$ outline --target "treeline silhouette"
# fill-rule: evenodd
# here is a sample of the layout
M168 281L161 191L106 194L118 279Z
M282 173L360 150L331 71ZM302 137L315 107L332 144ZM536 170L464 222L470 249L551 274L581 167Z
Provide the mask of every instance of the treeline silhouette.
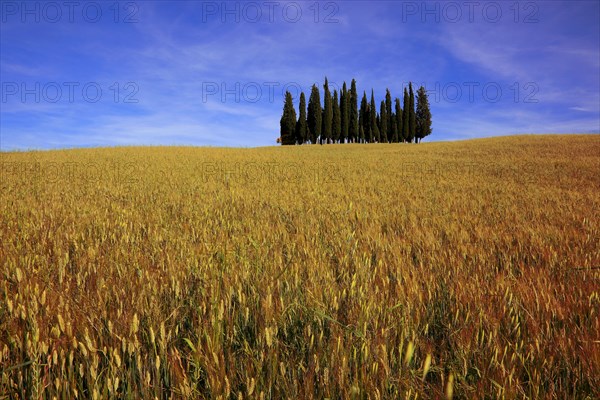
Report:
M385 99L380 102L379 112L377 109L373 89L369 103L366 92L364 92L358 109L358 99L355 79L352 79L349 91L345 81L338 97L337 89L331 94L327 78L325 78L323 95L324 101L322 107L319 88L315 85L312 86L307 108L304 91L300 93L298 118L295 110L291 93L286 90L283 113L280 122L280 138L276 141L282 145L341 143L417 143L432 132L431 123L431 115L427 93L422 85L417 91L415 108L415 96L411 83L404 90L402 107L399 98L395 98L393 104L390 90L386 89Z

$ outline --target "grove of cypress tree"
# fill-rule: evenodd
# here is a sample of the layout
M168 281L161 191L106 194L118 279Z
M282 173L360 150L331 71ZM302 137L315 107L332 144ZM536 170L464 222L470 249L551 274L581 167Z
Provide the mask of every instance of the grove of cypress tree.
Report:
M407 88L404 88L403 110L402 121L402 138L404 142L408 142L410 137L409 132L409 97L408 93Z
M296 128L295 132L296 140L299 144L303 144L309 139L307 133L308 133L307 124L306 110L306 106L305 93L301 92L299 104L299 116L298 120L296 124Z
M324 100L323 121L323 125L322 136L321 140L323 143L323 139L328 140L332 138L333 111L331 94L330 92L327 78L325 78L324 89Z
M416 123L415 108L415 101L414 94L412 86L412 83L409 83L409 108L410 106L409 115L409 141L413 142L412 141L415 137L415 127Z
M346 82L344 81L342 90L340 98L340 108L341 128L341 132L340 143L344 143L347 138L348 140L349 134L349 120L350 122L349 113L349 104L350 106L349 95L347 89Z
M291 145L295 144L295 138L296 116L295 110L293 104L293 99L291 93L286 90L284 107L283 114L280 121L280 134L282 145Z
M322 110L320 102L320 95L319 90L317 86L313 84L311 90L311 94L309 99L307 121L310 134L310 139L311 143L316 144L318 138L321 134L322 122Z
M400 100L399 98L395 98L395 116L396 120L394 121L394 125L396 130L396 134L397 142L401 142L403 141L402 136L402 130L403 122L402 124L403 111L400 104Z
M388 141L392 142L396 142L397 138L395 139L395 128L393 115L392 104L391 94L389 90L390 89L386 89L386 95L385 102L386 106L387 126L387 135Z
M388 115L386 109L386 104L384 100L382 100L380 106L380 125L379 123L380 131L380 140L383 144L388 142Z
M374 92L372 88L372 92L370 106L370 113L371 133L369 142L379 141L380 136L376 118L377 114L375 102L374 97Z
M338 101L338 95L337 90L334 90L333 99L333 108L332 113L333 117L332 128L332 138L334 143L340 140L341 134L341 116L340 105Z
M349 97L349 117L348 132L348 136L351 142L355 142L359 136L359 125L358 102L358 98L355 79L352 79Z
M416 131L415 135L417 143L422 139L432 133L431 123L432 125L431 115L427 92L422 85L417 92L416 119Z
M308 106L306 108L306 95L301 91L298 112L299 117L296 121L296 112L293 106L293 99L290 92L286 90L283 113L280 122L280 138L277 142L285 145L309 143L374 143L419 142L432 132L431 114L427 91L421 85L416 92L417 103L415 108L415 94L411 82L403 90L403 98L395 98L393 103L390 90L386 88L386 94L377 110L374 92L372 88L370 102L364 90L359 110L356 88L356 80L352 79L349 91L345 81L341 90L330 91L327 77L324 79L324 101L321 107L319 87L315 84L312 85Z

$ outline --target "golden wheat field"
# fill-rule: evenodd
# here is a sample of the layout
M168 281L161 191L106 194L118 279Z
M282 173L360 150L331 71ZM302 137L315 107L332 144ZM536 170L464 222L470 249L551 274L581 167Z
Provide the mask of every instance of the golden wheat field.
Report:
M599 398L600 390L600 135L543 135L506 137L445 143L300 146L242 149L175 147L110 148L1 153L0 232L0 399L189 399L325 399L508 398Z

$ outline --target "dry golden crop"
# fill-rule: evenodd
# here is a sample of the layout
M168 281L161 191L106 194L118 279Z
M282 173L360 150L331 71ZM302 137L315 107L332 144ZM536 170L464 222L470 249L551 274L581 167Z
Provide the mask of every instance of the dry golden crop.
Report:
M0 399L145 398L283 399L474 398L599 398L600 390L600 135L520 136L447 143L303 146L242 149L155 147L1 153L0 238Z

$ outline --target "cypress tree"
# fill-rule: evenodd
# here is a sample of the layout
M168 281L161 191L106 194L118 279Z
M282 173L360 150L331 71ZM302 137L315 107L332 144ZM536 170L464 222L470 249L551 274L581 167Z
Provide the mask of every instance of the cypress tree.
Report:
M395 98L395 115L396 121L395 119L394 124L396 131L396 136L397 142L402 142L402 128L403 124L402 123L403 111L400 104L400 100L399 98Z
M396 114L392 112L392 114L390 115L388 120L390 124L388 127L389 137L388 139L390 143L397 143L398 139L397 137L396 120Z
M295 110L293 104L293 99L291 93L286 90L284 107L283 114L280 121L280 133L281 141L282 145L291 145L295 144L295 137L296 115Z
M372 88L372 92L370 106L370 115L371 131L370 140L368 141L372 142L379 141L380 137L379 129L378 128L376 118L376 114L377 114L375 102L374 97L374 92Z
M325 78L324 89L324 102L323 121L323 125L322 136L321 140L323 143L323 139L328 140L332 138L333 111L332 103L332 99L328 84L327 78Z
M422 139L432 133L431 123L431 115L428 98L427 92L422 85L417 92L416 119L416 134L415 134L417 143Z
M341 114L340 105L338 101L338 95L337 90L334 90L333 99L333 108L332 112L333 116L332 129L332 138L334 143L336 143L340 140L341 134Z
M344 82L340 98L340 108L341 128L341 132L340 143L344 143L347 138L348 140L349 134L349 120L350 122L349 113L349 104L350 106L349 95L347 89L346 82Z
M306 105L305 94L301 91L299 106L299 117L296 126L295 134L297 143L302 144L306 142L309 139L307 133Z
M392 108L392 103L391 94L389 90L390 89L386 89L386 95L385 102L386 106L387 124L387 136L389 142L396 142L397 140L395 132L394 116Z
M383 144L388 142L388 115L386 109L386 104L384 100L382 100L380 106L380 140Z
M407 88L404 88L403 110L402 121L402 139L404 142L408 142L409 140L409 97L408 93Z
M416 123L415 108L415 102L414 95L412 87L412 83L409 83L409 108L410 106L409 113L409 139L412 143L412 141L415 137L415 127Z
M355 142L359 136L359 124L358 117L359 119L358 108L358 98L355 79L352 79L351 83L351 87L349 97L349 117L348 132L348 136L351 142Z
M322 115L322 111L320 101L320 95L319 90L317 86L313 84L311 90L311 94L309 99L307 120L309 132L310 140L312 144L316 144L317 138L321 135Z
M370 139L371 133L370 116L369 109L369 105L367 99L366 93L364 90L363 95L361 102L359 121L362 131L359 138L361 142L363 142Z
M319 142L322 146L323 143L326 143L324 132L325 128L324 108L325 107L322 107L321 110L322 119L321 132L321 136Z

